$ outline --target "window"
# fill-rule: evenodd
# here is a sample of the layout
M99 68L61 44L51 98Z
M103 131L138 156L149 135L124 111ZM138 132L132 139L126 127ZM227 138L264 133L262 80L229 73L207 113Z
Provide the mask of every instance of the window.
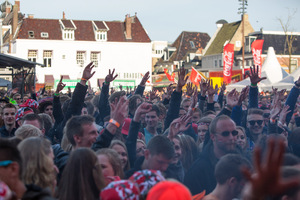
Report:
M43 53L43 57L44 65L47 67L51 67L52 53L52 51L50 50L45 50Z
M62 31L63 37L63 39L66 40L74 40L74 30L64 30Z
M222 60L219 60L219 67L223 66L222 65Z
M44 38L48 38L49 37L48 32L41 32L41 37Z
M194 49L195 49L195 45L193 41L190 41L191 48Z
M107 31L96 31L96 41L107 41Z
M215 67L217 67L217 60L215 60Z
M85 51L77 51L76 60L76 61L78 65L83 66L85 59Z
M254 36L248 36L246 37L245 38L245 52L251 52L251 47L252 43L256 40L256 37Z
M34 31L28 31L28 34L29 38L34 38Z
M28 60L34 62L38 61L37 60L37 50L28 50Z
M95 67L99 67L98 66L100 59L100 52L91 52L90 59L93 63Z

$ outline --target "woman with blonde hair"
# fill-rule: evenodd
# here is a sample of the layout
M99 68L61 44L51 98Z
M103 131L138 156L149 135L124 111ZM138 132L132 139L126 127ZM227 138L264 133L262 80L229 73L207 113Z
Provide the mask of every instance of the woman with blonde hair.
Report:
M119 154L119 158L120 158L122 163L122 167L124 172L129 170L130 169L130 165L128 157L128 152L126 146L122 141L118 140L113 140L110 145L109 148L113 149Z
M105 179L106 185L108 185L111 181L115 181L120 180L124 178L124 174L122 166L122 163L117 152L115 150L107 148L103 148L99 150L96 153L98 160L102 169L102 173Z
M22 178L23 182L27 185L33 184L43 189L49 188L53 193L56 186L56 175L57 171L53 161L54 157L53 152L50 141L44 138L38 137L31 137L22 141L18 146L23 162L22 174Z

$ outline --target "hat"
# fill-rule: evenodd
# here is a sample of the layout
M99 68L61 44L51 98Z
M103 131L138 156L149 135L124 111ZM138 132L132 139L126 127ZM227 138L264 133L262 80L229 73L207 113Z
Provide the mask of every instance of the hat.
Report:
M100 195L100 199L103 200L128 200L126 199L135 200L139 200L139 190L135 183L132 182L128 180L123 180L119 181L116 181L112 182L106 187L101 191Z
M145 197L148 193L151 188L158 183L165 180L160 171L152 170L142 170L134 173L129 179L130 180L134 182L138 185L140 192L141 195Z
M131 120L130 118L126 118L123 123L122 126L122 128L121 133L125 135L128 135L129 130L130 126Z
M24 104L18 105L21 107L28 107L37 109L39 107L39 103L33 99L27 99L27 100Z
M9 188L4 182L0 181L0 200L6 200L11 199L13 195L10 189Z
M192 200L192 197L190 191L182 184L178 182L172 181L163 181L154 186L149 192L146 200L163 200L167 199L178 200Z
M27 107L23 107L19 108L15 116L16 121L17 121L19 120L27 114L31 113L35 113L34 112L31 108Z
M10 101L10 99L9 98L5 96L5 97L0 98L0 102L5 101L3 102L9 103Z

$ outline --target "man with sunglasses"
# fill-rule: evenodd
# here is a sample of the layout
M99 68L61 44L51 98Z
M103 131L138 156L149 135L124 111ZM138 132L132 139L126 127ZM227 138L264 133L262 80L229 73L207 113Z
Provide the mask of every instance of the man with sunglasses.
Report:
M211 142L206 145L203 150L199 157L193 164L190 168L185 176L184 180L184 184L188 187L193 195L197 194L205 190L207 194L213 191L216 185L216 179L214 175L215 166L219 159L223 156L230 153L238 153L237 142L237 137L238 133L234 121L229 117L225 115L222 115L215 118L211 123L209 127Z
M257 108L253 108L248 110L247 121L246 125L247 127L248 134L247 134L250 140L255 144L264 131L264 123L263 110ZM250 147L252 150L251 146L253 147L253 145L250 145Z

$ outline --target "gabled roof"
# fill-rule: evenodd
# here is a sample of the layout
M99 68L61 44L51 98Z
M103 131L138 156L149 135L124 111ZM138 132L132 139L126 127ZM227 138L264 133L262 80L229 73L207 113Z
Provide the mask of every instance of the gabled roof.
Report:
M214 40L206 52L204 56L209 55L219 54L223 52L223 48L226 41L230 41L232 39L238 28L241 23L241 21L236 21L238 22L228 23L223 25L221 29L218 33Z
M108 29L104 21L94 21L94 23L96 27L95 26L96 30L108 30Z
M59 19L31 19L27 18L24 19L17 37L19 39L33 39L56 40L62 40L62 31L60 25ZM145 30L136 16L133 23L132 21L131 29L132 39L125 39L125 25L124 21L105 21L105 23L107 26L107 41L116 42L151 42L149 37ZM94 33L93 24L91 20L72 20L76 28L75 33L75 41L79 40L82 41L96 41ZM103 21L94 21L98 28L102 30L103 26L102 27ZM49 36L48 38L41 38L41 32L47 32ZM74 27L69 19L68 22L64 23L67 27ZM34 38L29 38L28 31L34 31Z
M68 20L64 19L65 20L61 20L62 24L65 30L66 29L75 29L77 28L73 25L72 20Z
M268 52L268 48L271 47L273 47L277 55L288 55L288 47L286 43L286 36L283 34L285 33L279 34L278 34L265 33L257 35L257 39L263 39L264 41L263 48L263 52L261 53L265 54ZM293 50L292 55L300 55L300 35L295 35L296 38L295 39L293 42Z
M179 61L184 59L185 56L186 58L187 53L195 53L200 50L204 49L210 39L210 37L207 33L195 32L191 32L183 31L178 37L175 41L171 46L176 48L176 50L172 55L169 60L170 61Z

